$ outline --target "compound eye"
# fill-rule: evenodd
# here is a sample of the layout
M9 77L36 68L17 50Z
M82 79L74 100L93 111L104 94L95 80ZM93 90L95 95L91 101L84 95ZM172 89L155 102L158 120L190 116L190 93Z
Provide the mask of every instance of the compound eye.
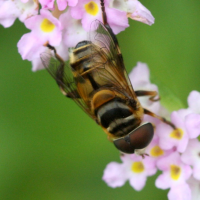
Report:
M135 149L142 149L148 146L152 139L154 134L154 130L152 125L151 123L147 123L140 126L124 137L114 140L113 142L117 149L124 153L126 153L130 154L134 153Z

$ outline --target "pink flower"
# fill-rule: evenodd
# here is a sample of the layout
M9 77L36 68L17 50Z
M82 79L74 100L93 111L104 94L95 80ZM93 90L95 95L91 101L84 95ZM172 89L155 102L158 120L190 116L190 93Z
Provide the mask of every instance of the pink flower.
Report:
M185 164L181 161L180 156L177 152L175 152L165 157L160 159L157 163L158 169L159 169L164 172L156 179L156 187L163 189L165 189L175 187L179 185L186 184L186 180L191 176L192 171L190 166Z
M188 103L189 109L191 109L193 113L199 113L200 115L200 94L199 92L194 90L194 91L191 92L188 97Z
M157 161L165 156L166 156L173 152L172 148L171 150L166 150L162 149L159 145L159 138L155 133L154 137L151 142L147 147L146 149L146 153L154 160L155 160L155 166Z
M45 51L46 47L43 46L43 42L39 37L35 37L35 35L31 33L27 33L22 36L18 43L18 50L21 55L23 59L26 59L30 61L34 59L35 58L39 57L40 54Z
M200 198L200 181L198 181L192 177L187 181L187 182L190 188L192 195L192 196L191 200L199 200Z
M44 43L48 42L53 46L59 45L61 41L62 37L62 31L61 33L62 27L60 21L56 18L47 10L40 10L40 15L37 15L30 18L25 21L25 23L26 27L30 29L32 32L32 34L36 35L36 37L40 38L40 40Z
M146 180L148 176L153 176L151 175L155 174L157 169L155 168L154 161L150 158L147 157L143 160L141 156L133 155L129 155L123 154L121 157L123 163L121 164L113 162L107 165L106 169L104 171L103 180L111 187L118 187L122 186L125 182L128 179L130 184L135 190L140 191L145 186Z
M112 162L107 165L102 178L107 184L109 186L114 188L123 186L127 180L125 165L122 163Z
M54 8L54 0L39 0L40 4L42 5L42 9L46 9L53 10Z
M70 9L72 17L76 19L81 19L82 25L85 30L89 32L92 28L91 26L92 22L96 20L96 19L102 22L102 14L101 10L100 1L98 0L90 1L92 0L83 0L76 5L78 6L73 7ZM108 22L110 25L114 33L116 34L123 30L130 25L128 25L128 20L126 16L126 13L115 9L108 8L107 5L107 0L105 3L105 8L108 20Z
M52 58L50 57L54 57L54 53L51 51L46 47L44 48L46 49L42 49L45 47L41 46L38 49L40 48L41 49L41 53L37 54L40 56L38 58L38 56L34 58L32 58L32 71L36 71L42 69L44 69L44 66L42 62L41 57L44 59L44 57L46 62L47 62ZM64 61L67 61L68 59L68 47L62 43L58 46L56 46L56 50L59 55L61 56Z
M125 11L127 16L132 19L138 21L145 23L149 25L152 25L154 22L154 18L149 10L145 7L137 0L123 0L119 1L115 0L111 0L109 3L109 7L117 9L123 11Z
M189 136L186 129L185 130L185 126L183 118L181 116L179 111L173 111L171 115L171 119L172 123L176 126L177 129L175 130L170 126L164 123L159 123L156 129L156 134L158 135L160 140L159 141L160 147L166 150L168 150L174 147L176 147L178 152L183 153L185 150L187 146L189 138Z
M195 179L200 180L200 141L199 143L198 139L193 139L191 140L190 140L186 150L183 153L181 157L181 159L184 163L192 166L193 167L192 171L193 169L193 175Z
M100 5L100 1L98 0L90 1L92 0L82 0L74 7L73 7L70 9L72 17L75 19L81 19L83 27L86 31L90 31L90 26L93 21L97 19L100 21L102 21L101 9Z
M41 15L34 16L30 18L25 21L25 24L27 28L31 29L31 32L24 35L22 37L18 43L18 45L17 43L19 53L22 55L22 58L31 61L35 60L36 61L32 62L37 64L33 67L33 70L40 69L42 68L38 66L40 62L36 60L40 58L40 54L45 51L46 47L42 46L48 42L50 42L48 43L54 46L58 46L60 44L62 36L62 31L61 33L62 28L61 23L56 18L52 16L50 12L46 10L42 10L40 11Z
M191 200L191 190L188 184L182 184L171 188L168 194L168 199L171 200Z
M38 12L38 8L39 8L38 4L34 1L33 0L26 3L24 3L19 0L9 0L3 1L1 0L0 3L0 24L1 24L6 28L12 26L14 22L18 17L19 19L19 20L23 22L28 18L31 16L36 15Z
M189 94L188 99L188 109L184 109L184 112L188 112L189 113L185 118L185 125L188 132L190 136L190 138L195 138L199 136L200 134L200 93L196 91L193 91Z
M78 2L78 0L57 0L58 9L62 11L63 10L65 10L67 6L76 6L76 5ZM55 0L39 0L39 1L41 4L43 9L48 9L53 10L54 8Z
M72 18L69 12L66 12L61 15L59 19L61 23L64 28L63 35L63 42L64 42L66 46L71 47L75 47L79 41L87 40L88 33L87 35L87 33L83 28L81 24L81 20L79 20Z
M190 138L192 139L198 137L200 134L200 98L200 93L196 91L193 91L189 94L188 99L188 108L186 109L182 109L178 111L180 116L181 117L183 121L189 137Z

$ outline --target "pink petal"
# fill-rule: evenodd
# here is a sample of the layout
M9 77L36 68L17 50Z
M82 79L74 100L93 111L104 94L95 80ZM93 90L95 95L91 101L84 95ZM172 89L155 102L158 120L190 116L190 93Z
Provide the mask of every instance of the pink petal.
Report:
M171 188L168 194L168 199L171 200L191 200L191 190L188 184L182 184Z
M144 175L139 175L141 176L136 177L138 176L133 176L132 179L131 177L129 181L131 186L136 190L139 191L143 189L146 183L147 177Z
M62 11L63 10L67 7L67 0L57 0L58 9Z
M186 182L189 184L191 190L192 196L192 200L199 200L200 198L200 182L195 179L192 177Z
M78 1L79 0L66 0L68 1L68 5L73 7L77 5Z
M131 72L130 71L129 77L133 86L136 85L145 85L151 82L149 80L150 75L148 67L146 63L138 62Z
M181 139L179 140L174 140L175 143L174 143L177 148L178 152L183 153L185 150L187 146L189 139L188 133L187 132L185 128L184 121L177 111L173 111L171 115L171 120L174 125L178 128L182 129L183 133L183 135Z
M80 2L79 4L76 5L78 6L72 7L70 8L70 12L72 17L75 19L82 19L84 15L85 12L84 7Z
M22 36L17 45L19 53L20 53L23 59L26 59L30 61L37 57L40 57L40 54L45 51L46 48L42 45L42 41L41 43L38 37L37 39L33 34L29 33L27 33Z
M120 187L124 185L127 179L126 174L125 176L125 171L122 164L116 163L117 162L112 162L107 165L102 178L108 185L109 186L114 188L116 187Z
M34 72L38 70L44 69L45 68L44 65L43 65L40 57L36 58L35 57L32 61L32 71L34 71Z
M195 138L199 136L200 134L200 115L198 114L190 114L186 116L185 121L185 125L188 133L190 137L191 138Z
M164 174L159 175L157 179L156 180L155 184L157 188L164 189L166 189L170 187L169 181L170 183L169 177L169 173L167 172L162 173Z
M152 15L151 12L138 1L134 2L132 0L132 2L130 1L129 5L130 7L132 3L135 5L133 5L135 8L134 12L130 15L130 14L128 15L130 18L135 20L138 21L145 23L149 25L152 25L153 24L155 19Z
M1 24L6 28L12 26L15 20L20 14L19 10L16 7L12 1L3 1L5 2L0 2L0 24Z
M127 20L126 12L115 9L110 8L106 8L106 10L107 14L108 12L107 17L108 22L112 29L114 33L114 34L118 34L119 32L124 31L128 26L129 28L128 18Z
M54 8L54 0L39 0L39 1L41 4L43 9L48 9L53 10Z
M199 113L200 113L200 93L197 91L193 91L189 94L188 99L188 103L189 107L194 111L192 112Z

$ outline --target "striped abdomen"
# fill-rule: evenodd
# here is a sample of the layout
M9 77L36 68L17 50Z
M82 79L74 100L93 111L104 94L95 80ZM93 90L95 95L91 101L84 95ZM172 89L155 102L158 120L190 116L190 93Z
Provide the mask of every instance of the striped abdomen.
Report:
M103 105L98 109L97 114L98 120L102 126L103 127L110 133L117 137L121 137L126 135L140 125L141 121L141 119L135 116L129 106L122 102L121 103L118 99L114 99Z

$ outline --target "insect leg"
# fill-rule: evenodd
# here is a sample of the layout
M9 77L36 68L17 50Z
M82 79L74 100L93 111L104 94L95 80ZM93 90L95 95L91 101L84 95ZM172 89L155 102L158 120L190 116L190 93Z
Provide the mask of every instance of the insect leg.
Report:
M138 90L139 91L135 91L135 92L138 97L141 96L150 96L149 100L154 101L159 101L160 99L160 97L156 98L154 97L156 97L158 93L156 91L152 91Z
M170 125L175 131L176 127L174 124L167 120L163 117L161 117L150 111L144 108L144 114L146 114L156 118L169 125Z
M60 63L63 67L64 68L65 63L63 59L61 59L63 58L58 55L56 50L55 47L51 46L48 42L46 45L49 49L54 51L54 54L56 58Z
M106 25L108 25L107 20L106 12L105 11L104 0L100 0L101 7L102 13L103 24Z
M63 81L64 73L64 69L65 63L61 56L58 55L56 50L55 47L54 47L47 43L46 45L51 51L52 49L56 58L60 63L60 64L57 70L56 75L56 81L60 89L64 96L65 95L66 97L73 98L80 98L79 94L76 92L66 92L64 85L64 79Z

